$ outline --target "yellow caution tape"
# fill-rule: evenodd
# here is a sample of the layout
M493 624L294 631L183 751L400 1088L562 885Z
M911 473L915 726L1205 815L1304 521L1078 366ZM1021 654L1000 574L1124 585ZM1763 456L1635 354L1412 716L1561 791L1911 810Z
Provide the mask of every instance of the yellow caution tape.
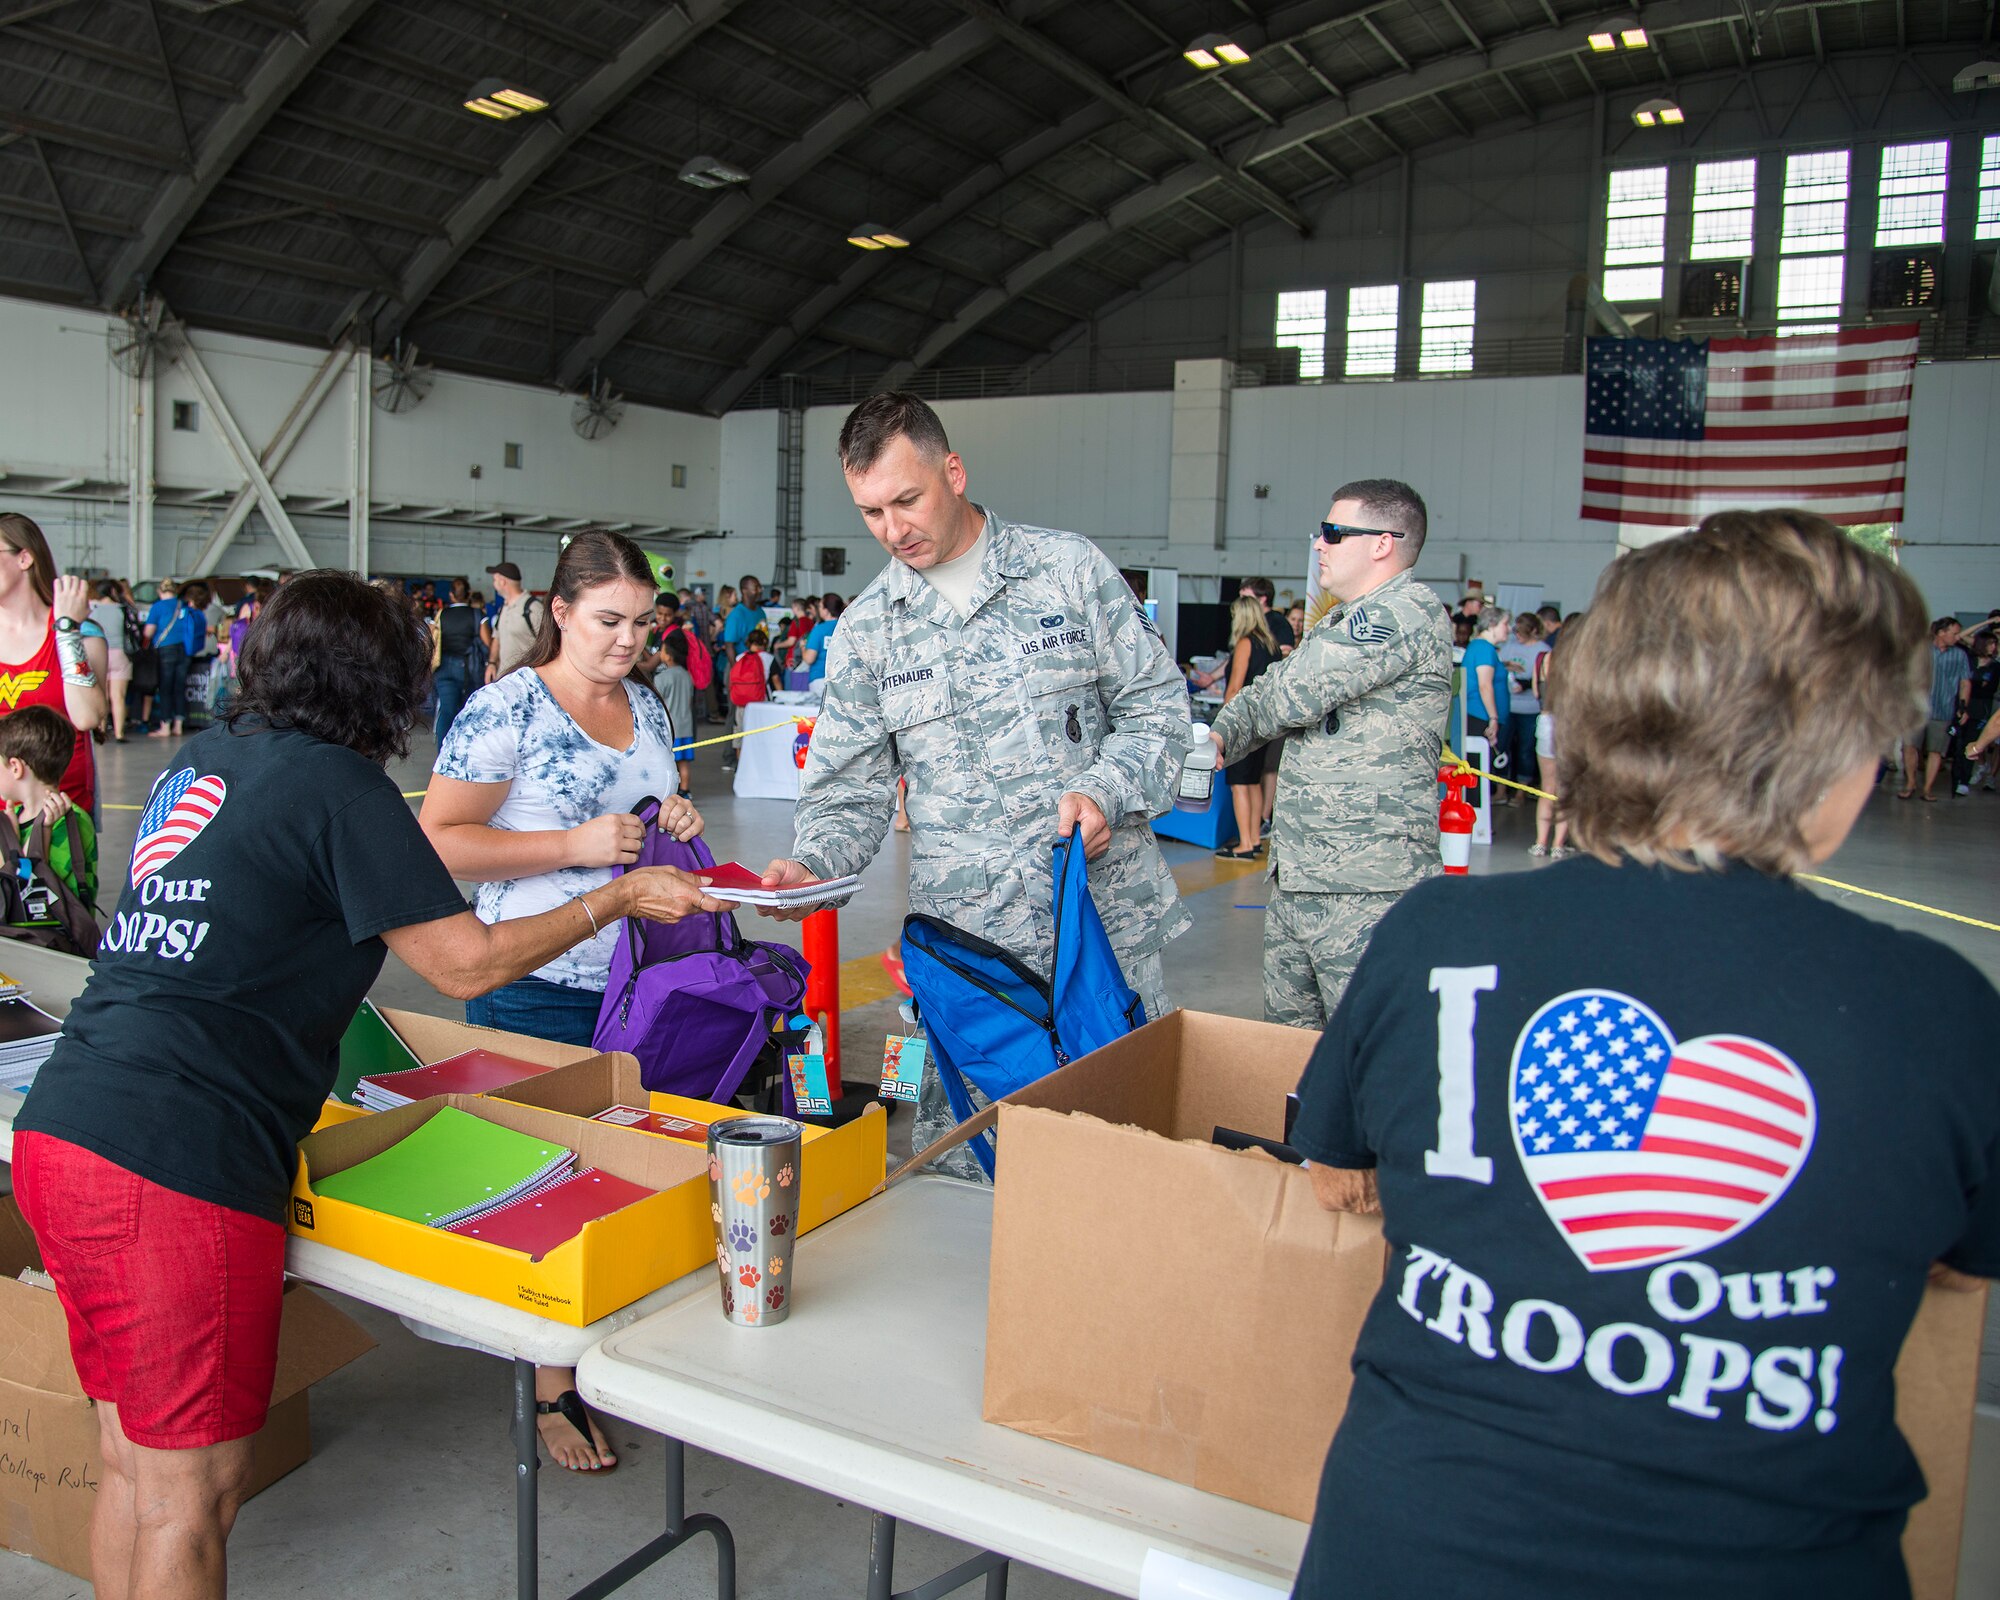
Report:
M1905 908L1944 918L1985 930L2000 933L2000 924L1933 907L1838 881L1810 874L1794 874L1800 880L1859 895Z
M809 719L795 716L775 724L714 737L692 743L674 745L676 760L685 752L740 740L753 736L795 726ZM143 806L134 804L103 802L101 808L105 810L130 811L143 811ZM428 790L401 792L404 799L422 799Z
M1798 873L1793 876L1802 881L1857 895L2000 934L2000 923L1988 921L1813 874ZM1540 789L1482 772L1452 750L1447 741L1443 748L1458 770L1475 774L1488 782L1554 801L1559 797Z

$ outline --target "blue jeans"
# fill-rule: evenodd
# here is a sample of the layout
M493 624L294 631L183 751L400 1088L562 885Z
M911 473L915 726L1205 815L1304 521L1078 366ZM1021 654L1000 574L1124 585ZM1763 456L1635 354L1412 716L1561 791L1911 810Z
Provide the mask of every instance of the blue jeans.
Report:
M450 729L471 691L471 678L468 659L462 657L442 660L433 678L436 707L434 727L437 745L442 748Z
M467 1023L561 1043L590 1046L603 997L601 992L558 985L531 976L522 978L467 1002L465 1011Z
M1534 786L1540 786L1539 760L1536 744L1536 726L1538 711L1511 711L1510 715L1512 771L1508 774L1517 782Z
M163 646L157 650L159 681L154 698L154 721L161 724L180 723L185 720L189 658L185 649L179 646Z

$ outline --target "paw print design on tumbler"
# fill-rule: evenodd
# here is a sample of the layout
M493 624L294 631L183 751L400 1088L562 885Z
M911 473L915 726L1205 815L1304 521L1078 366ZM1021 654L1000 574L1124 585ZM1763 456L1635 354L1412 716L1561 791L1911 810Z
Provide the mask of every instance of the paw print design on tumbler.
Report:
M741 1117L714 1124L708 1130L708 1168L724 1314L737 1327L775 1326L789 1316L795 1296L796 1244L786 1244L798 1227L802 1182L802 1128L795 1122L777 1117ZM771 1282L783 1274L785 1283Z

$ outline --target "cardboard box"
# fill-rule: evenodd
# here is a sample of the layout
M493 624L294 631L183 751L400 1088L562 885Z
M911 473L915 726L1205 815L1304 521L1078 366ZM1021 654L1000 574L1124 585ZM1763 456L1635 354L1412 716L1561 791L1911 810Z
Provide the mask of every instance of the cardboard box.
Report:
M646 1091L641 1083L639 1063L629 1054L615 1052L570 1065L494 1092L489 1098L544 1108L566 1116L587 1119L617 1104L638 1107L705 1124L748 1115L741 1108ZM886 1165L887 1116L879 1105L871 1105L856 1119L836 1129L803 1125L800 1230L805 1232L843 1213L882 1190ZM713 1254L705 1181L698 1205L702 1236ZM662 1135L647 1133L640 1136L668 1143L681 1142Z
M1388 1257L1378 1220L1321 1210L1305 1172L1258 1152L1228 1152L1210 1143L1216 1124L1279 1140L1286 1093L1295 1087L1318 1036L1307 1031L1180 1011L1074 1063L974 1118L960 1135L998 1122L998 1156L983 1417L1300 1520L1310 1520L1324 1456L1348 1398L1352 1352ZM1917 1600L1953 1600L1963 1521L1985 1294L1932 1289L1925 1298L1898 1365L1898 1419L1924 1471L1931 1494L1913 1513L1903 1542Z
M377 1007L381 1017L424 1066L478 1048L557 1068L597 1056L594 1047L565 1044L391 1007ZM365 1107L328 1097L314 1132L371 1114Z
M1285 1095L1295 1087L1318 1036L1299 1030L1180 1011L1070 1065L996 1106L999 1137L983 1416L988 1419L1298 1519L1310 1519L1322 1462L1351 1385L1349 1357L1386 1266L1379 1219L1324 1212L1303 1171L1265 1155L1228 1151L1209 1143L1217 1124L1279 1140Z
M69 1352L66 1321L55 1292L18 1281L21 1269L42 1265L33 1236L11 1196L0 1200L0 1544L86 1579L90 1577L89 1524L102 1474L97 1409L81 1392ZM277 1370L268 1422L254 1439L253 1494L305 1462L310 1453L307 1387L375 1346L359 1326L305 1286L291 1285L285 1293Z
M427 1280L578 1327L591 1323L715 1258L704 1150L697 1146L491 1098L453 1095L435 1098L317 1131L300 1143L300 1166L293 1192L290 1231ZM316 1194L314 1182L386 1150L446 1106L576 1151L579 1167L596 1167L659 1192L585 1226L582 1232L539 1258Z

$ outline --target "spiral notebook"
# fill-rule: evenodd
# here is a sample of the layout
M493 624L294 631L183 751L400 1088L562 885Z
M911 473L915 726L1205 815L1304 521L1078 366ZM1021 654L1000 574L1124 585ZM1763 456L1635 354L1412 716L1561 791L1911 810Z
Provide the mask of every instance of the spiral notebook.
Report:
M483 1095L552 1070L548 1065L530 1062L477 1047L424 1067L362 1076L355 1089L355 1102L372 1112L393 1109L426 1098L448 1094Z
M315 1183L317 1194L425 1225L443 1228L486 1214L559 1182L575 1164L574 1151L445 1106L386 1151Z
M535 1259L581 1233L585 1225L656 1193L601 1169L588 1168L567 1174L548 1188L451 1226L452 1233L521 1252Z

